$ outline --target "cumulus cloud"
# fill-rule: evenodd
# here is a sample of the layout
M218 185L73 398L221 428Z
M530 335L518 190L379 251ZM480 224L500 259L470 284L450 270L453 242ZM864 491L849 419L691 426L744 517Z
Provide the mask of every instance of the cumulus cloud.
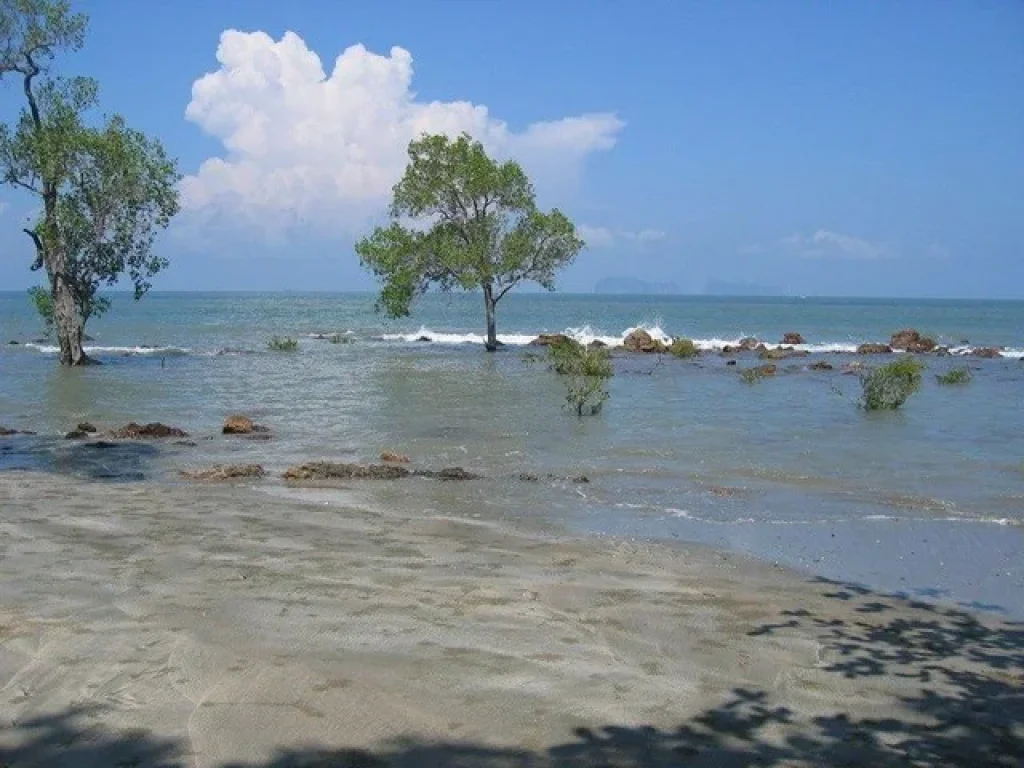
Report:
M653 229L645 229L637 231L621 230L615 230L604 227L583 224L577 227L580 236L590 248L610 248L620 241L628 241L640 243L650 243L665 239L667 235L664 231Z
M895 249L883 243L876 243L857 237L820 229L808 236L799 233L780 239L780 245L794 253L806 258L841 258L861 260L874 260L888 258L896 255Z
M408 142L423 133L472 134L496 157L518 159L539 183L577 177L588 155L613 148L624 123L613 113L588 114L532 124L517 132L491 114L486 106L463 101L423 101L412 91L413 63L411 52L396 46L385 56L355 44L338 56L329 74L301 37L289 31L276 41L264 32L224 31L217 52L218 69L195 80L185 116L223 144L225 154L205 160L196 173L182 180L183 208L211 226L244 225L270 237L297 225L331 234L350 233L384 210L392 187L404 170Z

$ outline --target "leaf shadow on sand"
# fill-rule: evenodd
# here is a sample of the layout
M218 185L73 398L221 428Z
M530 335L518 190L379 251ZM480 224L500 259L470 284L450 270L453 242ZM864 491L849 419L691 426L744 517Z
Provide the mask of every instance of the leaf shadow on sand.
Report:
M785 700L771 691L735 688L726 699L673 729L612 725L576 729L564 742L541 752L502 748L477 743L400 740L371 750L282 747L269 761L225 763L215 768L712 768L741 768L749 766L1020 766L1024 760L1024 623L983 624L966 612L875 593L861 587L818 579L825 597L852 605L854 618L839 619L798 608L783 611L776 621L752 628L749 635L758 637L811 632L827 652L823 671L843 681L895 676L907 682L907 693L893 715L858 719L838 711L811 717L787 708ZM0 752L0 767L107 768L118 766L182 768L196 764L187 744L164 740L142 732L112 733L84 723L102 721L102 708L84 707L17 723L0 738Z

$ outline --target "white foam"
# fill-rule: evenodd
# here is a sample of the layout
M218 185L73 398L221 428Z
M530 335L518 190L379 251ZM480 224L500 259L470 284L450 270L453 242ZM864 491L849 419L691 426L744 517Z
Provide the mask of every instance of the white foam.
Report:
M88 354L95 354L99 353L131 355L151 355L176 356L190 354L190 349L173 346L161 346L157 347L141 346L95 346L87 345L82 348ZM23 345L28 348L32 348L44 354L56 354L60 352L59 346L30 342Z

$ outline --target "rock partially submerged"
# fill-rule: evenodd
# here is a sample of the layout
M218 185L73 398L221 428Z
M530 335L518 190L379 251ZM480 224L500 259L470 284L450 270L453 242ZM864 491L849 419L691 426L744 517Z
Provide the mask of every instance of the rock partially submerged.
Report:
M398 466L383 464L376 464L364 465L348 463L318 462L310 462L291 467L284 472L283 476L285 480L301 481L318 480L379 479L390 480L404 478L411 474L410 470Z
M801 334L797 332L788 332L783 335L782 344L785 345L800 345L805 344L805 341Z
M661 341L653 338L646 330L638 328L631 331L626 337L623 342L623 347L627 350L632 352L662 354L666 353L669 349L667 345Z
M32 431L20 430L8 428L0 426L0 436L28 435L35 435L36 433Z
M230 416L226 419L222 429L222 434L250 435L254 433L267 433L270 431L267 427L254 423L249 417L239 414L235 414Z
M896 332L891 338L890 345L893 349L902 350L912 353L925 353L933 351L937 346L935 340L922 336L916 329L908 328Z
M538 483L542 479L550 481L561 481L570 482L574 484L585 484L590 482L589 477L585 475L580 475L569 477L562 476L551 473L540 475L533 473L523 472L518 475L518 479L523 482Z
M409 463L410 459L409 456L386 450L380 454L380 460L384 462L395 463Z
M779 347L770 349L766 348L760 351L758 355L760 359L773 360L781 360L796 357L804 357L810 354L806 351L783 347Z
M187 437L188 433L179 428L170 426L157 422L150 423L143 425L134 422L130 423L119 429L111 432L109 436L120 439L157 439L175 437Z
M262 478L265 474L264 468L258 464L244 464L230 465L218 464L206 468L191 470L182 470L178 473L185 478L194 480L211 481L224 481L240 479Z
M528 346L555 346L572 340L568 335L560 333L550 334L546 334L542 333L530 342Z
M892 347L886 344L876 343L865 343L858 346L856 350L857 354L861 355L880 354L889 354L893 352Z
M834 366L826 361L816 361L809 366L809 370L833 370Z
M413 470L393 464L362 464L322 462L310 462L289 468L283 473L284 480L297 481L317 481L362 479L377 480L395 480L410 477L422 477L446 481L461 481L479 479L480 475L468 471L460 467L451 467L438 470Z
M993 359L1002 357L1003 356L1000 349L993 347L980 347L972 350L971 355L981 358Z
M431 478L444 481L465 481L469 480L480 479L480 475L468 471L460 467L451 467L435 471L431 470L417 470L411 474L417 476Z

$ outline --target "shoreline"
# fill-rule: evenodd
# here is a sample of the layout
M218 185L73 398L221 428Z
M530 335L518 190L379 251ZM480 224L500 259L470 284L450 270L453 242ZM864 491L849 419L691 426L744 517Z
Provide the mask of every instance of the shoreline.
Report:
M284 499L238 487L92 483L37 473L0 474L3 591L0 597L0 764L106 766L134 758L139 765L242 766L326 765L635 766L745 764L759 760L770 765L911 764L1015 765L1024 743L1024 628L996 617L897 598L692 546L535 534L489 520L406 514Z

